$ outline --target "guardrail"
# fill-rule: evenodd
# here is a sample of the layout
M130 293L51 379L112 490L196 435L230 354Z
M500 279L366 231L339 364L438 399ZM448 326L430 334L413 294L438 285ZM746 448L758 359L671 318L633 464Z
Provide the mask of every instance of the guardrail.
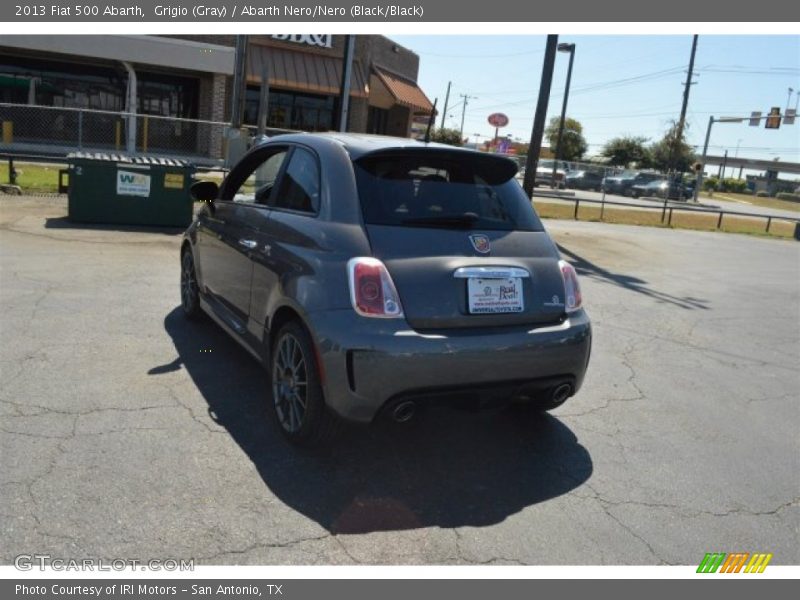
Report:
M533 197L551 198L560 202L569 202L574 203L573 219L578 220L578 213L581 204L600 205L600 218L602 222L605 205L617 206L627 209L643 209L662 212L661 223L670 226L672 222L674 211L690 213L702 213L719 215L716 222L716 230L721 229L725 215L732 217L762 219L766 220L765 233L769 233L773 220L783 221L795 224L794 238L800 240L800 219L786 216L768 215L757 213L747 213L702 207L686 206L671 206L665 202L659 206L602 200L595 200L583 198L540 194Z

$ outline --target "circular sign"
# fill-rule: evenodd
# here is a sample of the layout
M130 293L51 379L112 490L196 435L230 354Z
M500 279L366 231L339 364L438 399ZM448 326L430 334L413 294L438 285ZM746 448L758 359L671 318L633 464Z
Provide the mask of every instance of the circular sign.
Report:
M488 120L489 124L495 127L503 127L507 126L509 122L509 118L505 114L501 113L494 113L488 116Z

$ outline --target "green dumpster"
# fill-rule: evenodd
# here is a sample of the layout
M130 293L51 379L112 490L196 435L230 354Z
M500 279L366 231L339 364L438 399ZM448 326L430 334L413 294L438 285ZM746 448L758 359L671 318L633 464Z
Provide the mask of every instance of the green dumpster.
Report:
M193 204L189 191L195 170L194 166L186 161L164 157L144 156L131 157L117 154L91 153L73 153L68 155L69 169L68 214L70 220L74 222L186 227L191 223L193 216Z

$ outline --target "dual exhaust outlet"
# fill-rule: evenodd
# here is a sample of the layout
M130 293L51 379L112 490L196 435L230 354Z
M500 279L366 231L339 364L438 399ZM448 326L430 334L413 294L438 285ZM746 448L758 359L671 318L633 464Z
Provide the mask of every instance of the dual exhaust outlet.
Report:
M416 414L417 410L417 402L413 400L403 400L394 405L389 414L392 421L399 424L406 423L412 420ZM546 404L553 408L562 404L572 395L573 387L571 383L565 382L553 386L542 396L547 400Z

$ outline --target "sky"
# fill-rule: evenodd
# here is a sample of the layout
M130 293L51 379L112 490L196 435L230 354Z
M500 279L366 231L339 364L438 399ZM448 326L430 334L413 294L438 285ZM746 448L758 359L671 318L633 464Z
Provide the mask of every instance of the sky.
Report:
M657 140L679 116L692 42L692 35L559 35L559 42L576 43L576 48L567 115L581 122L589 148L587 155L597 155L608 140L619 135L635 135ZM448 81L452 81L446 126L458 129L461 123L462 93L469 96L465 115L464 135L472 141L484 140L495 132L486 120L489 114L501 111L509 116L510 124L499 132L529 142L538 93L545 42L544 35L526 36L513 34L501 36L435 36L391 35L392 39L420 55L419 84L432 101L436 96L441 116ZM710 116L749 116L753 110L766 114L774 105L784 110L792 87L791 107L795 107L800 89L800 36L700 35L698 44L687 115L687 141L701 150ZM800 162L800 118L794 125L772 130L735 123L714 123L708 153L736 155L742 157ZM558 52L547 117L560 115L569 55Z

